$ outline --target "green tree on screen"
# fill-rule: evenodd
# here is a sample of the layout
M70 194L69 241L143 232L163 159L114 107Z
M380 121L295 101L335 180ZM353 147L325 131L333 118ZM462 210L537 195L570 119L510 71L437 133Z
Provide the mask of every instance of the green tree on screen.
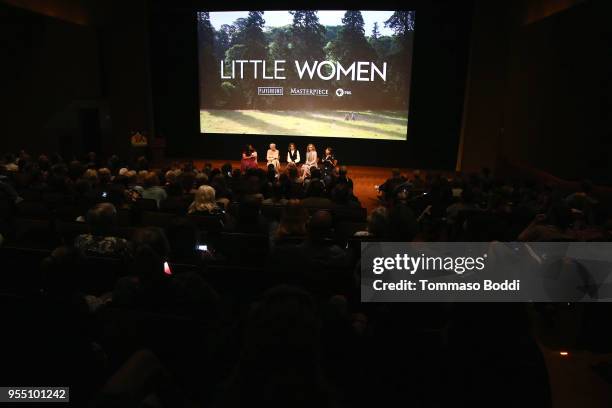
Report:
M269 34L270 40L268 48L269 55L271 61L276 60L286 60L290 59L291 53L291 33L287 27L276 27L271 29Z
M264 59L267 53L267 44L263 29L265 22L263 17L264 11L251 11L246 18L240 18L235 21L234 26L235 33L232 39L232 45L242 45L245 47L243 56L247 59Z
M325 58L325 49L324 51L326 29L319 21L317 11L309 10L292 10L288 12L293 16L290 32L290 46L291 52L287 59L292 62L288 66L288 76L290 79L289 85L301 87L323 87L322 81L315 79L304 82L300 82L297 74L294 68L293 61L323 61ZM289 102L297 104L300 108L311 108L315 105L309 106L314 101L310 98L305 98L299 99L295 98Z
M354 61L371 61L375 59L376 55L374 50L365 37L364 21L360 11L347 11L342 19L343 24L336 39L332 41L328 49L331 55L334 59L343 63L350 63Z
M266 60L268 55L268 45L263 29L265 23L263 11L250 11L246 18L240 18L235 21L233 25L231 41L232 46L228 48L225 53L226 66L229 71L229 61L236 60ZM244 101L249 108L255 108L254 104L256 100L257 87L262 85L261 73L260 71L256 79L252 72L252 66L248 65L245 71L248 72L242 80L236 83L236 90L242 92L244 96Z
M371 36L372 39L377 40L380 36L380 34L378 26L378 22L374 22L373 25Z
M320 61L324 59L325 53L323 48L325 44L325 27L319 23L319 19L316 11L302 10L294 10L289 13L293 16L293 21L291 27L291 39L292 49L294 57L304 60Z
M392 16L385 22L385 26L392 29L397 37L403 40L408 36L414 31L414 11L397 11L392 14Z
M215 32L215 41L214 45L215 55L218 59L223 59L227 50L232 44L232 39L235 34L235 28L231 25L223 24L218 31Z
M328 55L328 59L339 61L345 68L358 61L376 61L377 57L376 52L365 36L364 20L360 11L346 11L342 19L342 25L335 40L331 41L326 48ZM349 105L357 108L361 104L371 103L373 99L378 97L379 91L373 87L379 88L380 84L371 84L368 82L361 82L351 81L350 78L344 77L334 83L336 87L344 88L354 90L353 95L368 95L368 98L356 98L352 96L345 96L336 103Z
M397 11L385 22L385 26L393 30L394 34L395 44L393 51L388 57L391 65L393 74L390 80L396 87L399 92L395 93L398 104L399 103L407 104L407 98L400 95L408 95L410 90L410 74L413 49L413 39L415 24L415 16L414 11Z
M203 78L200 82L200 100L213 100L216 96L213 90L217 90L220 82L218 73L219 69L216 62L215 53L215 32L210 21L210 16L208 12L197 12L197 31L199 46L199 51L198 55L200 66L203 67L202 72ZM205 92L207 88L209 92Z

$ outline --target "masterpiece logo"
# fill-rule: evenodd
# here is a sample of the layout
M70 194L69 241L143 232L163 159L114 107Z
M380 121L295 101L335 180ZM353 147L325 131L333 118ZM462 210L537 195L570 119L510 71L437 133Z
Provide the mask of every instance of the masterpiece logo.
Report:
M290 95L305 96L327 96L330 94L329 93L328 89L306 88L290 88Z
M258 87L258 95L271 96L280 96L284 95L284 88L282 87Z

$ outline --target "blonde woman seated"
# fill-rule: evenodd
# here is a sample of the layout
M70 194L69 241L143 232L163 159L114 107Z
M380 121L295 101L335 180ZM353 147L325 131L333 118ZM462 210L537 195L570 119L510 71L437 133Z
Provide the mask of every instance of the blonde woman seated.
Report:
M216 215L223 214L223 210L218 205L216 201L214 188L208 185L201 185L196 191L194 200L188 208L188 215Z
M280 167L279 156L279 150L277 150L276 145L277 144L272 143L269 145L269 149L267 152L267 163L268 165L272 164L277 172L278 172Z
M305 164L302 167L303 177L309 177L311 172L310 171L311 167L318 165L318 161L317 153L314 144L308 144L307 148Z

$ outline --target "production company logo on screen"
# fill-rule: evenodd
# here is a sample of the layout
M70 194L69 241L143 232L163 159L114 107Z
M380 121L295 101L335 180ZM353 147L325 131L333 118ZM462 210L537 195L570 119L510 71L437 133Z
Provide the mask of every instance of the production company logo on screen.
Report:
M290 95L305 96L329 96L329 91L328 89L306 88L291 88L290 91Z
M282 96L284 93L284 88L282 87L259 87L257 88L258 92L258 95L269 96Z
M405 141L407 137L415 11L337 10L275 10L271 11L226 11L197 13L199 57L200 133L276 135L372 139Z

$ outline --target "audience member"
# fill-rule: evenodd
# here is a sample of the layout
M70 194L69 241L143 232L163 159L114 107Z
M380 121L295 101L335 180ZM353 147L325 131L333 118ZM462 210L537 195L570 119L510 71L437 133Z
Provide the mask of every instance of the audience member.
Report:
M363 231L359 231L354 234L357 236L361 236L372 237L376 238L385 239L387 236L389 228L389 221L388 212L387 208L383 207L379 207L374 209L368 217L368 221L367 230Z
M394 195L397 188L402 184L406 182L406 177L402 176L400 170L396 168L392 169L392 173L391 177L378 187L378 189L383 195L384 199L388 201Z
M116 226L116 210L114 205L110 203L99 203L89 210L86 217L87 223L90 229L90 233L79 235L74 242L74 246L87 254L99 256L124 257L127 255L128 247L127 241L123 238L115 236L112 228Z
M160 183L159 178L155 172L150 172L145 175L142 194L142 198L147 199L154 199L159 207L160 202L168 197L166 190L160 187Z
M189 207L188 214L195 215L216 215L224 213L217 204L215 196L215 189L212 187L207 185L203 185L198 188L195 194L195 198Z
M279 174L252 167L241 171L226 163L220 170L209 164L200 172L192 162L175 162L162 169L150 169L145 157L126 165L115 155L107 160L91 152L82 160L65 160L57 154L30 155L24 151L3 156L0 166L0 198L17 209L7 219L21 221L19 199L49 207L50 229L56 232L56 208L64 210L76 205L76 215L85 213L90 233L79 235L72 246L57 247L42 264L43 280L37 292L52 316L61 316L62 328L71 325L70 340L82 335L84 348L77 353L88 357L93 348L102 348L112 367L126 359L125 338L130 338L129 347L149 347L166 364L172 378L190 398L204 394L202 406L210 405L214 390L220 390L218 405L330 405L339 400L344 405L370 404L375 398L349 392L357 384L379 396L401 389L415 378L403 369L408 358L418 372L432 363L424 363L428 351L440 349L427 342L421 357L401 357L382 361L369 356L358 365L354 358L366 343L377 347L404 344L418 333L404 325L405 312L400 306L364 307L359 299L358 253L352 253L362 236L374 241L457 240L489 241L494 239L536 241L610 240L609 214L599 214L606 200L586 180L575 193L525 180L500 180L487 170L472 175L431 173L406 180L397 169L379 189L385 196L385 206L373 210L364 229L364 220L354 221L348 207L359 207L347 169L341 166L326 179L315 165L302 179L294 162ZM425 314L423 327L429 328L432 320L449 329L448 348L465 349L465 344L456 340L472 327L459 331L455 322L469 320L471 313L440 315L436 309ZM103 261L114 265L108 276L122 276L94 295L86 292L83 284ZM162 212L141 217L136 202L143 197L153 199L160 205L170 197L184 203L179 207L160 206ZM220 198L229 215L223 231L191 223L208 218L187 216L221 214ZM15 228L0 215L0 232L10 252L19 243ZM255 238L249 255L230 251L236 259L222 256L239 238ZM468 349L470 358L476 355L484 368L488 360L478 353L502 337L488 338ZM122 206L122 222L137 228L128 242L117 227L117 206ZM523 344L528 332L520 329L520 338L503 331L503 344ZM387 373L379 382L363 381L366 370ZM516 352L540 369L542 365L533 352ZM91 396L106 379L89 381ZM198 353L215 355L207 360L191 358ZM147 219L166 228L147 227ZM519 325L525 323L519 314L512 314ZM264 291L280 283L295 284ZM53 202L42 200L50 195L60 197ZM498 370L486 365L490 373L501 376ZM208 244L207 252L198 250L200 243ZM103 378L107 368L93 370ZM321 209L309 217L307 208ZM198 368L190 372L186 360ZM455 363L440 363L441 370ZM199 385L210 384L204 393ZM167 345L173 335L179 340ZM435 386L427 389L428 399Z
M281 217L281 219L275 233L275 238L277 242L286 238L304 238L306 235L306 225L308 218L308 212L299 200L294 199L288 201Z
M571 210L566 203L559 202L553 204L547 214L538 214L528 226L522 231L518 237L518 241L527 241L534 242L543 241L547 242L556 241L575 241L577 237L575 233L571 228L572 216Z

